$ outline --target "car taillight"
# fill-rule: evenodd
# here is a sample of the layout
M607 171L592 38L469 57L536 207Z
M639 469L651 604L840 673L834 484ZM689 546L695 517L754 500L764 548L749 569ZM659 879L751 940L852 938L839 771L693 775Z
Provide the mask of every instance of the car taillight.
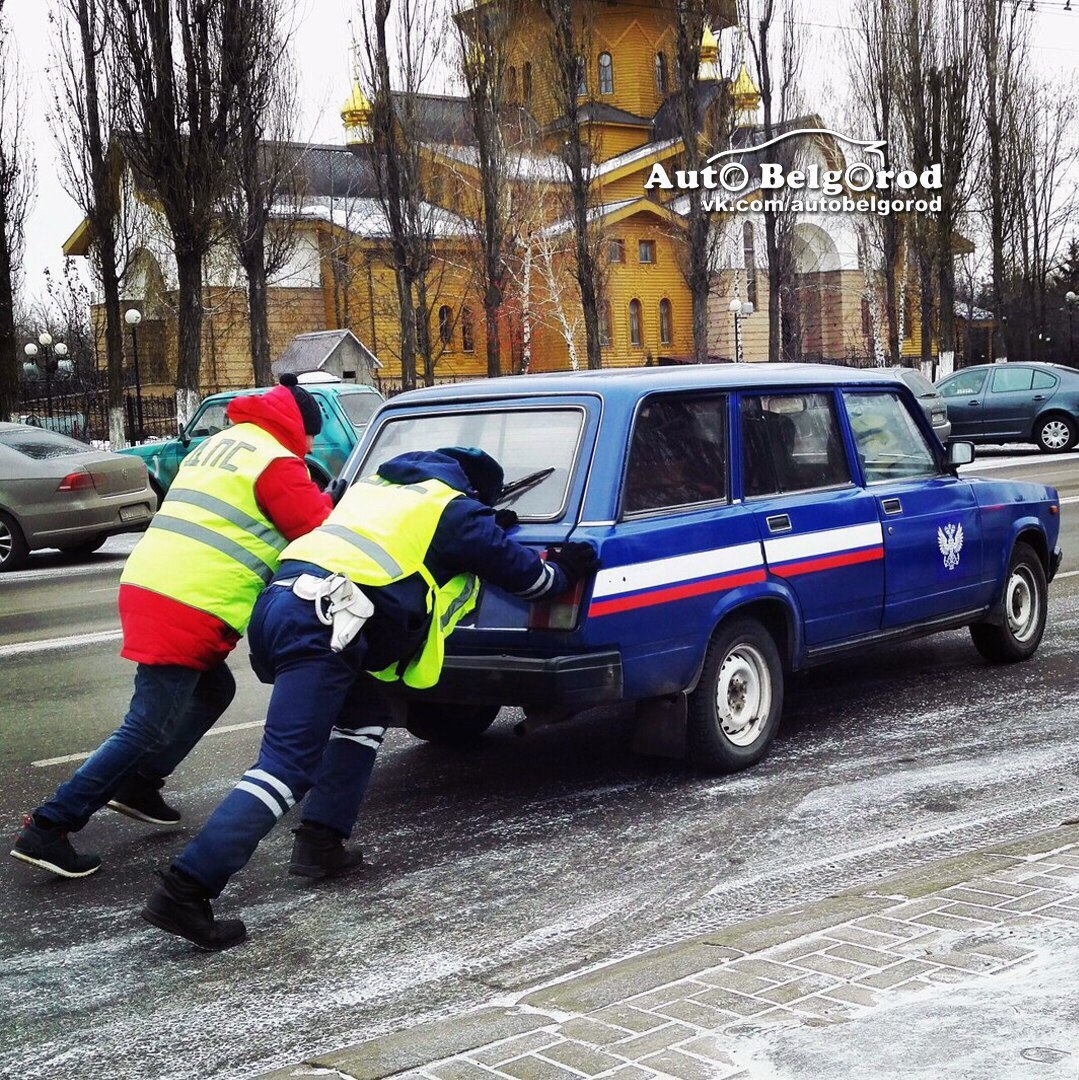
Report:
M576 629L580 606L584 590L584 582L578 582L573 589L547 602L534 603L530 606L528 628L542 630L571 630Z
M946 410L938 409L933 409L931 416L932 422L941 422L947 419L947 414Z
M94 486L93 480L90 474L84 471L76 471L70 473L62 479L57 489L60 492L74 492L92 489Z

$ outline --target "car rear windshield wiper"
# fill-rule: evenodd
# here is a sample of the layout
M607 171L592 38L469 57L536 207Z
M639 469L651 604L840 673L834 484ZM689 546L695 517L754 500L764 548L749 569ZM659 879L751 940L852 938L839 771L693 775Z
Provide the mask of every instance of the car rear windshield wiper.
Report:
M548 467L529 474L503 486L495 505L501 505L514 501L546 479L555 472L555 467Z

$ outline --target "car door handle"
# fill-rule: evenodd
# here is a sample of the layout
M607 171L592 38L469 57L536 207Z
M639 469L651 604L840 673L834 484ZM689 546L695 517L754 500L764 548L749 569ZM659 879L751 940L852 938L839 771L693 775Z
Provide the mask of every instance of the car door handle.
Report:
M883 498L881 504L884 514L889 515L896 515L901 514L903 510L901 500L897 497Z
M980 401L971 401L967 403L969 408L973 408L980 407Z
M1045 400L1045 395L1037 394L1033 396L1033 401L1041 401Z
M768 530L772 533L783 533L792 531L792 524L788 514L784 513L766 517L766 523Z

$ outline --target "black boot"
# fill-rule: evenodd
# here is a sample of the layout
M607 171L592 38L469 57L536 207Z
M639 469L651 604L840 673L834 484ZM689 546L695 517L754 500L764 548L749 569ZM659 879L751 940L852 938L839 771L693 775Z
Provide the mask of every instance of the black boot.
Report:
M124 780L121 786L109 802L108 807L137 821L163 825L172 825L181 821L181 814L166 804L160 793L160 789L164 786L164 779L150 780L134 772Z
M144 919L159 928L184 938L205 951L219 951L241 943L246 937L246 927L240 919L215 920L207 890L195 880L180 871L171 869L159 873L160 881L141 913Z
M293 830L295 839L288 868L289 874L313 879L342 876L362 867L363 862L361 850L345 848L342 836L337 832L323 825L305 822Z
M24 818L22 828L10 852L11 856L19 860L44 869L64 878L76 878L88 876L96 871L101 865L101 858L95 854L80 855L69 842L68 831L31 814Z

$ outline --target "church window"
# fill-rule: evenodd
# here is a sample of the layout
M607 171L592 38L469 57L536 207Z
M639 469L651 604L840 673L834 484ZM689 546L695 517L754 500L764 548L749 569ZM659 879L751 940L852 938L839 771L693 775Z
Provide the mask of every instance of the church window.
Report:
M653 240L642 240L638 242L639 263L650 265L656 263L656 242Z
M609 95L614 93L614 86L613 63L611 55L608 51L599 54L598 62L599 78L599 92L603 95Z
M746 278L747 300L756 306L758 302L756 253L755 252L755 236L753 224L747 221L743 225L743 247L744 263Z
M532 101L533 86L532 85L532 66L531 62L526 62L523 67L523 97L525 105L530 105Z
M655 82L657 94L662 97L666 96L668 92L668 75L667 56L661 51L656 53L654 62L655 72Z
M622 264L626 262L625 249L625 241L622 239L611 239L608 243L608 254L609 262L613 264Z
M461 324L462 349L466 352L474 352L474 337L473 316L470 308L466 307L462 309L460 318Z
M576 68L577 90L578 96L587 96L588 91L587 86L587 79L586 62L584 57L580 55L576 57Z
M672 309L671 300L664 298L660 300L659 309L659 325L660 343L664 345L671 345L672 337Z
M517 102L518 76L517 69L514 65L508 68L507 77L507 93L506 95L508 102L513 103Z
M446 346L451 345L453 337L453 325L452 312L449 306L443 304L439 310L438 316L439 324L439 334L441 342Z
M642 346L642 333L641 304L638 299L632 299L629 304L629 331L630 345L638 347Z

